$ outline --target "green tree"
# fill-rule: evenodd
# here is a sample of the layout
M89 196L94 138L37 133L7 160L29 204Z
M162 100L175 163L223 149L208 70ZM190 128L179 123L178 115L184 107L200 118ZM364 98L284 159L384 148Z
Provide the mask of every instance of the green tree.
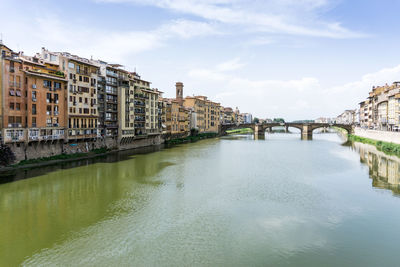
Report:
M278 123L285 123L285 120L282 118L275 118L274 117L273 122Z
M253 120L253 123L259 123L259 120L256 116Z

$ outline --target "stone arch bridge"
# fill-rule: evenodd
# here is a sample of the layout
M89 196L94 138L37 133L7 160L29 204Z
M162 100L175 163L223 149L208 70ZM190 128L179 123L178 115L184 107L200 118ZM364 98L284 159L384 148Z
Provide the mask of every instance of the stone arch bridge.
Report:
M222 124L220 128L220 135L226 135L226 131L230 130L246 128L251 128L254 132L255 136L264 136L265 131L268 129L272 132L272 128L277 126L284 127L288 132L288 128L292 127L300 130L302 138L306 138L307 139L312 138L312 132L316 129L320 128L324 128L335 127L343 129L349 134L354 134L354 126L346 124L340 124L332 123L334 124L326 123L267 123L261 124L252 123L248 124Z

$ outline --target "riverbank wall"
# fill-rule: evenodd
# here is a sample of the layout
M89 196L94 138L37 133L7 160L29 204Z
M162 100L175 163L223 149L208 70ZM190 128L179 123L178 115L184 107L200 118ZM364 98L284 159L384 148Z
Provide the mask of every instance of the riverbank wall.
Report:
M21 162L19 161L51 157L64 154L69 155L83 153L88 153L97 149L104 149L108 151L112 151L125 150L158 145L164 143L164 137L160 134L157 134L140 137L136 137L129 140L120 141L115 137L98 138L93 140L70 140L68 143L61 140L57 140L44 142L16 143L7 145L11 150L15 156L14 164Z
M390 143L400 144L400 132L379 131L359 128L358 127L354 129L354 135L361 137Z

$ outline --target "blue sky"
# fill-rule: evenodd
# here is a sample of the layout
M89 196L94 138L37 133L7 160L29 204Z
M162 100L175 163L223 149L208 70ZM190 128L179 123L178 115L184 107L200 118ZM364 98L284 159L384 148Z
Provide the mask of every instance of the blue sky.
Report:
M356 108L358 103L364 99L372 86L400 80L400 61L397 11L400 7L400 1L333 0L146 0L30 1L0 0L0 30L5 44L16 50L22 50L27 54L35 54L43 46L54 51L66 51L80 55L122 64L131 70L137 69L143 78L152 82L154 86L165 92L165 97L173 97L175 81L182 81L185 85L185 95L200 94L206 95L226 106L239 107L242 112L250 112L259 117L283 117L289 120L300 119L312 119L322 116L336 116L345 109Z

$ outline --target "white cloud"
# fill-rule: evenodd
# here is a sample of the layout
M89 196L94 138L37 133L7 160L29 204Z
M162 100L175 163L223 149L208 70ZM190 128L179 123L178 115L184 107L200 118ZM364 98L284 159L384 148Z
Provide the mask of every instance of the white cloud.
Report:
M194 15L207 20L235 26L244 26L249 31L296 35L324 37L331 38L352 38L365 37L366 35L348 29L342 26L340 22L333 21L333 22L321 20L319 14L324 8L328 8L332 3L326 0L271 0L267 1L249 0L140 0L96 0L97 2L116 3L131 3L139 5L150 5L180 13Z
M86 57L92 56L115 62L126 60L127 56L158 48L166 44L173 39L186 39L220 34L211 23L179 19L170 21L150 31L130 30L121 31L109 30L94 27L88 22L86 26L84 21L62 21L57 15L43 15L39 17L27 18L21 18L13 23L13 27L5 28L3 32L6 37L7 44L14 49L20 49L19 44L23 43L25 51L31 54L38 52L38 48L44 46L57 51L68 51ZM8 20L7 16L0 17L0 24L6 25ZM19 34L22 32L26 33L23 35Z
M225 62L222 63L217 65L216 68L217 71L223 72L236 70L241 68L246 64L244 64L240 62L240 58L235 58L235 59Z
M392 68L388 68L372 73L364 75L360 80L339 86L331 86L327 88L320 84L319 80L311 77L294 80L253 80L241 77L238 73L227 73L217 67L226 64L222 63L213 68L195 69L188 72L189 81L191 85L197 88L210 88L210 98L221 102L223 105L235 107L239 103L242 112L250 112L259 117L283 117L289 120L302 119L312 119L322 116L327 116L331 117L336 116L341 113L344 109L352 109L357 108L358 103L365 99L373 86L395 81L400 77L400 65ZM227 62L239 62L238 58Z

